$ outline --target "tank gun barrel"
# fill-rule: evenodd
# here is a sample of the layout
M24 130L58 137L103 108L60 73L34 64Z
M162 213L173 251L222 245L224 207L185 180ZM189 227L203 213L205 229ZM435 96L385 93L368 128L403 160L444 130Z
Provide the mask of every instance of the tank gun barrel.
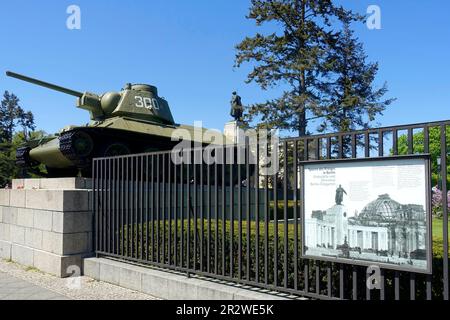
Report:
M12 77L17 79L35 84L44 87L64 93L70 95L80 98L83 97L83 93L56 85L36 79L19 74L9 71L7 71L6 74L7 76Z

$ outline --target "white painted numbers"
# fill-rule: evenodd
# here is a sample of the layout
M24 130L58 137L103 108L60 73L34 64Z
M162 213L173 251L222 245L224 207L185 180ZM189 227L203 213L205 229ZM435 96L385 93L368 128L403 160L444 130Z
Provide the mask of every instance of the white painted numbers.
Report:
M138 108L145 108L150 110L152 109L159 110L159 106L158 101L154 98L145 97L139 96L135 96L135 100L136 100L135 106Z
M79 6L75 5L70 5L69 7L68 5L66 12L69 16L66 21L66 25L69 30L80 30L81 28L81 10Z
M381 8L377 5L370 5L367 9L368 18L367 19L366 24L368 29L371 30L380 30L381 28Z

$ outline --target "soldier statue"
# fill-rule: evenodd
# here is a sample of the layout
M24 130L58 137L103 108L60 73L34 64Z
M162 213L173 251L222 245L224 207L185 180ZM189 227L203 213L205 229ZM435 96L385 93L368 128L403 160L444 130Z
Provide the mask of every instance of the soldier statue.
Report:
M237 96L237 92L233 92L232 94L231 105L230 115L234 118L235 121L242 121L243 112L243 108L241 100L241 98L238 94Z
M346 191L343 189L341 185L339 185L339 186L336 190L335 201L337 205L342 205L344 192L347 195Z

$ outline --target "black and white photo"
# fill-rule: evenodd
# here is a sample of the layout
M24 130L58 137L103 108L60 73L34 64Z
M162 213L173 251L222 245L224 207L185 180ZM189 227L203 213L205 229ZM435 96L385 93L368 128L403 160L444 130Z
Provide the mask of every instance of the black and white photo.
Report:
M430 254L429 213L429 198L427 194L427 185L428 160L424 157L409 157L396 159L365 161L343 161L308 164L304 166L303 176L304 180L304 242L303 255L326 260L357 261L367 265L380 264L397 269L412 269L418 272L428 272L430 268L429 259Z

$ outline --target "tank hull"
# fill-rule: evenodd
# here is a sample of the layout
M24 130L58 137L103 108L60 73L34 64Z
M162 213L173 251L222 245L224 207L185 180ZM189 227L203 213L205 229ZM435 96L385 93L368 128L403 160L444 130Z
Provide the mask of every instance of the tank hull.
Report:
M91 173L92 158L170 150L179 142L173 137L177 138L181 135L186 139L200 146L212 143L218 144L229 143L224 136L220 134L221 139L204 136L205 129L182 125L171 125L150 123L122 117L116 117L82 127L70 126L62 130L59 136L44 142L30 149L28 155L29 160L24 167L32 163L45 165L50 173L54 169L77 169L82 171L86 177ZM178 128L178 133L174 134Z

